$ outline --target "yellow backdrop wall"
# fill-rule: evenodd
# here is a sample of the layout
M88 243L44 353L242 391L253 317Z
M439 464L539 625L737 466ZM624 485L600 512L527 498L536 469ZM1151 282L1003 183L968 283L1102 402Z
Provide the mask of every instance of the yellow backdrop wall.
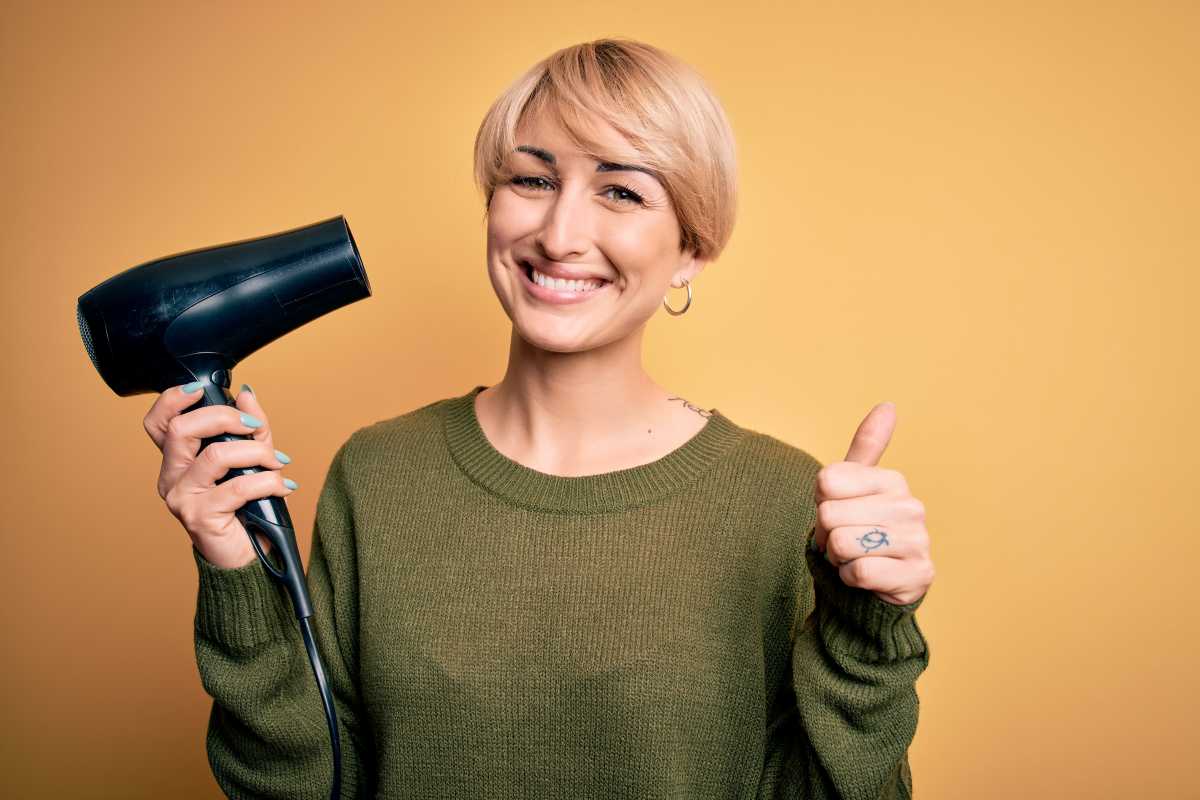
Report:
M3 253L4 467L0 793L14 797L132 798L219 797L203 752L209 701L196 677L192 636L196 576L185 534L154 492L159 456L140 424L154 397L115 398L94 371L81 344L72 308L79 294L117 271L167 254L280 231L344 213L358 241L376 294L288 335L240 365L233 380L255 386L301 489L289 501L306 558L317 493L335 448L356 428L502 377L510 328L486 278L481 203L471 183L471 143L488 104L517 74L556 48L603 36L627 36L659 45L697 66L726 104L738 141L742 187L738 226L725 256L699 276L690 313L651 321L645 363L659 382L693 401L831 460L841 459L857 424L876 401L895 401L899 424L882 464L902 471L926 506L938 576L918 617L931 645L931 666L918 683L922 716L910 757L920 798L1200 797L1194 762L1198 621L1194 608L1197 376L1192 312L1200 289L1198 5L1183 3L614 3L445 3L412 5L7 4L0 30Z

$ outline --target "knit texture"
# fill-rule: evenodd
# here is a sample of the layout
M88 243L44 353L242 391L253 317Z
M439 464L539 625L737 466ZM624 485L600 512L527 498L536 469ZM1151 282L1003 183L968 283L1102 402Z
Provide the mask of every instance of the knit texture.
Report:
M336 699L343 749L344 798L910 798L913 786L906 754L919 719L915 681L928 665L928 648L914 614L923 599L902 607L842 583L835 568L809 547L815 520L814 485L821 463L805 451L736 424L715 408L692 439L654 463L583 477L556 476L526 468L493 448L474 414L478 387L355 431L335 453L318 500L308 574L319 647ZM194 637L199 674L214 702L206 740L210 763L221 789L232 798L327 798L332 771L330 744L318 692L288 598L257 561L237 569L219 569L193 550L200 578Z

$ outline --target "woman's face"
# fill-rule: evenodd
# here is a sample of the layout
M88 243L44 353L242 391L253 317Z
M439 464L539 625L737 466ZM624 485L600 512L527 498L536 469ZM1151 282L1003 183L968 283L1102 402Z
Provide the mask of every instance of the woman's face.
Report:
M489 277L507 315L524 339L539 348L559 352L577 352L614 342L639 329L660 308L668 287L701 271L704 262L679 249L681 232L673 207L663 186L650 174L620 167L637 163L636 153L616 130L599 120L594 132L620 162L600 164L574 148L562 130L542 117L524 121L517 132L518 151L508 154L508 179L496 186L489 206L487 252ZM600 282L598 287L570 293L529 282L529 265L545 275L582 278Z

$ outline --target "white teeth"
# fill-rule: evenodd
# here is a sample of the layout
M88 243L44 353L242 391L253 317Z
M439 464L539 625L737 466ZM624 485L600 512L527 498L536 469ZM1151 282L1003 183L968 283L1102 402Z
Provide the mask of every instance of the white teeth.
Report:
M569 291L574 292L589 291L600 287L602 282L595 280L567 280L559 278L552 278L532 269L533 280L541 286L562 291Z

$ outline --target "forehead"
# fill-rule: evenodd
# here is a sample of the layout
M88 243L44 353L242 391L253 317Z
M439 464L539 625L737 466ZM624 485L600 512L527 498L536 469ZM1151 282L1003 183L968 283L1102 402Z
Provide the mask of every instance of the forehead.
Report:
M593 148L594 154L583 151L574 144L569 134L555 120L539 119L527 124L523 121L516 131L516 149L508 157L517 157L517 153L528 153L530 158L536 158L544 165L557 172L562 170L564 164L576 162L582 171L599 173L622 172L628 177L639 176L661 186L665 183L657 171L641 163L640 156L623 136L603 120L597 120L578 134L585 140L584 145Z
M596 159L575 145L570 135L552 114L536 114L524 119L516 129L516 146L529 146L541 149L554 156L557 163L570 160L585 159L592 161L625 161L636 163L640 158L638 153L620 133L604 120L591 116L578 132L586 145L590 145L598 150L602 158Z

